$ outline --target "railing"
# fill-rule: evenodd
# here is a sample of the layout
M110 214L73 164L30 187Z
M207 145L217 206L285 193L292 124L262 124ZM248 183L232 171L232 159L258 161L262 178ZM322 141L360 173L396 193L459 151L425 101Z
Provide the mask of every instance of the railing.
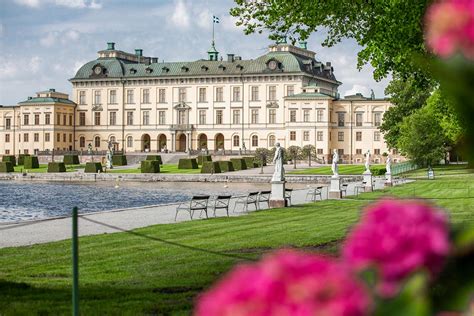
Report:
M90 152L86 150L81 150L71 151L65 150L67 151L61 150L54 150L54 155L77 155L86 156L88 155L103 156L107 154L107 150L94 150ZM53 155L53 151L52 151L46 150L48 151L38 151L37 154L39 156L49 156ZM114 153L116 155L122 155L123 151L119 150L115 150Z
M419 167L418 165L410 161L408 161L406 162L394 164L391 167L391 171L392 175L396 175L404 173L410 171L418 169Z
M192 131L194 129L194 125L192 124L172 124L169 129L172 131Z

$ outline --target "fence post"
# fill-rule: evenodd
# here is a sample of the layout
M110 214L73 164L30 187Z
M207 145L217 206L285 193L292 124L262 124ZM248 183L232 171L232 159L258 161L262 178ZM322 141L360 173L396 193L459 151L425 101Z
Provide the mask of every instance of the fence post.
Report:
M78 208L74 206L72 214L72 254L73 276L73 287L72 291L73 309L73 316L79 316L79 270L78 263L79 259L78 254Z

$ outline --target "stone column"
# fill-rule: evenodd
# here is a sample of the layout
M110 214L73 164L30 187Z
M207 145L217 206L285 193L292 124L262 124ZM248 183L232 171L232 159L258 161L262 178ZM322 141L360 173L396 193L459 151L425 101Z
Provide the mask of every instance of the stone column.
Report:
M372 186L372 175L370 171L369 172L365 171L363 175L363 179L366 184L365 185L364 191L367 192L371 192L373 191Z
M392 174L390 173L386 173L385 176L385 181L384 185L387 186L392 186Z
M271 181L271 197L269 203L269 207L271 208L286 207L285 192L285 185L286 181Z
M171 134L171 151L174 152L175 152L175 142L176 134L177 133L173 132Z
M187 145L186 152L189 152L191 148L191 134L189 132L185 135L187 135Z
M328 197L330 199L341 199L342 197L342 193L340 189L340 177L338 176L332 176L330 182L329 192Z

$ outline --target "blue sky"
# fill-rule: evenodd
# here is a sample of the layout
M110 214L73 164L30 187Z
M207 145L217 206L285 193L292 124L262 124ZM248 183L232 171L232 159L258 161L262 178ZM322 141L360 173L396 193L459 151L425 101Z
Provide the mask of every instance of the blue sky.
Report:
M81 65L97 57L97 51L106 48L106 42L111 41L116 42L116 49L133 52L135 48L143 48L145 56L155 56L164 61L187 61L205 58L210 44L212 32L212 15L218 16L221 23L216 26L216 46L221 54L234 53L245 58L255 58L265 53L268 45L272 43L265 34L244 35L242 29L235 26L235 20L228 13L233 4L231 0L90 0L0 0L0 104L12 105L24 100L36 92L51 88L67 93L71 93L71 86L68 80ZM324 62L331 61L334 67L336 78L344 84L338 89L341 95L361 92L367 96L373 88L377 97L383 97L385 88L389 79L376 82L372 76L372 69L369 65L359 72L356 67L356 54L360 49L354 41L346 40L332 48L321 47L324 33L314 33L308 41L308 48L316 52L316 59Z

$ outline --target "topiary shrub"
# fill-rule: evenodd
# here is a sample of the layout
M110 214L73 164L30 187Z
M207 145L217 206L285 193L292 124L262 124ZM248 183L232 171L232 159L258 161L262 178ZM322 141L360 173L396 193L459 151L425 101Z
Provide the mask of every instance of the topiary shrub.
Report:
M76 165L80 164L78 155L64 155L63 160L64 164L67 165Z
M206 161L204 161L204 162L201 169L201 173L221 173L221 171L220 166L218 162Z
M196 158L186 159L182 158L184 159L179 159L178 168L179 169L197 169L199 168L198 165Z
M103 172L102 166L100 162L87 162L85 168L84 172L87 173L94 173Z
M160 173L160 162L157 160L146 160L141 162L141 173Z
M127 165L127 159L125 155L113 155L112 158L112 164L115 166L123 166Z
M8 161L4 162L0 162L0 172L14 172L14 167L12 163Z
M34 156L26 156L28 157L24 157L24 168L27 169L35 169L39 168L39 164L38 157Z
M234 169L233 165L231 161L218 161L221 172L225 172L234 171Z
M386 168L384 167L372 167L370 168L372 175L377 176L385 175L386 171Z
M245 159L241 158L231 158L230 160L232 163L234 170L238 171L239 170L246 170L247 168L246 162Z
M163 165L162 159L161 155L147 155L146 160L149 161L159 161L159 164L162 165Z
M31 155L27 154L20 154L18 158L17 164L18 166L23 165L24 165L24 161L25 157L29 157Z
M64 163L62 162L50 162L49 164L48 162L48 167L47 172L50 173L59 173L66 172L66 168Z
M212 158L211 155L199 155L197 158L198 165L203 165L203 162L212 162Z
M11 162L13 167L16 166L16 160L15 156L11 155L5 155L4 157L3 155L2 162Z

